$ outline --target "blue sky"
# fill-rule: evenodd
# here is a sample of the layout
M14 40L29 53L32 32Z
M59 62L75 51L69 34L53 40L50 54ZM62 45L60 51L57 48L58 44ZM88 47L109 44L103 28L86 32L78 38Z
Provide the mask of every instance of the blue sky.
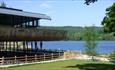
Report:
M19 9L23 9L25 11L33 12L37 13L41 13L46 14L52 18L52 20L51 21L47 20L40 20L40 25L47 26L90 26L94 24L96 26L101 26L101 20L102 22L104 15L105 17L105 9L113 4L114 1L115 3L115 0L97 0L99 1L95 3L87 6L87 5L84 4L84 0L72 0L74 1L70 0L0 0L0 2L4 1L7 5L9 7L17 8Z

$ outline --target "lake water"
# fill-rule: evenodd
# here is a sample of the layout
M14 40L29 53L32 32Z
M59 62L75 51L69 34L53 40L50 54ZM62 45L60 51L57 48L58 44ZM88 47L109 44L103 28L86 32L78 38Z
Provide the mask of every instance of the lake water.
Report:
M55 49L68 50L75 50L84 51L85 47L84 49L85 43L84 41L44 41L43 44L43 48L46 49ZM97 49L96 50L101 53L108 53L113 51L114 49L115 51L115 41L97 41Z

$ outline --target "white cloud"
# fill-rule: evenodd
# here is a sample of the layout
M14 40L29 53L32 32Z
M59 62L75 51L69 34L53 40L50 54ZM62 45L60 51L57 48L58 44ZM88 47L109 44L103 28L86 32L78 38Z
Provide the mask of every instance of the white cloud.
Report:
M46 1L40 4L41 9L42 8L48 8L48 9L53 7L52 4L53 3L56 1Z
M50 4L46 3L42 3L41 5L40 3L40 7L45 8L51 8L52 6Z

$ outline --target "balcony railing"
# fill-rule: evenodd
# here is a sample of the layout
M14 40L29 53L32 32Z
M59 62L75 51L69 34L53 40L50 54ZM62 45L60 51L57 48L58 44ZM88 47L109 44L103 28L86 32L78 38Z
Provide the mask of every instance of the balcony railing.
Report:
M66 39L66 36L67 32L63 30L59 30L47 29L31 28L16 28L0 26L0 41L47 41L58 40L62 40Z

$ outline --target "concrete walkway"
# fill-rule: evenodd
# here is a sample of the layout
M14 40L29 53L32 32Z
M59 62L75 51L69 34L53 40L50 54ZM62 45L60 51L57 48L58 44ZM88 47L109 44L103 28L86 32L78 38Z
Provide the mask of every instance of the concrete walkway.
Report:
M58 59L54 60L44 61L37 62L25 63L18 64L14 64L4 65L0 65L1 68L6 68L4 67L8 68L7 67L19 66L24 65L35 64L46 63L59 61L68 60L66 59Z

